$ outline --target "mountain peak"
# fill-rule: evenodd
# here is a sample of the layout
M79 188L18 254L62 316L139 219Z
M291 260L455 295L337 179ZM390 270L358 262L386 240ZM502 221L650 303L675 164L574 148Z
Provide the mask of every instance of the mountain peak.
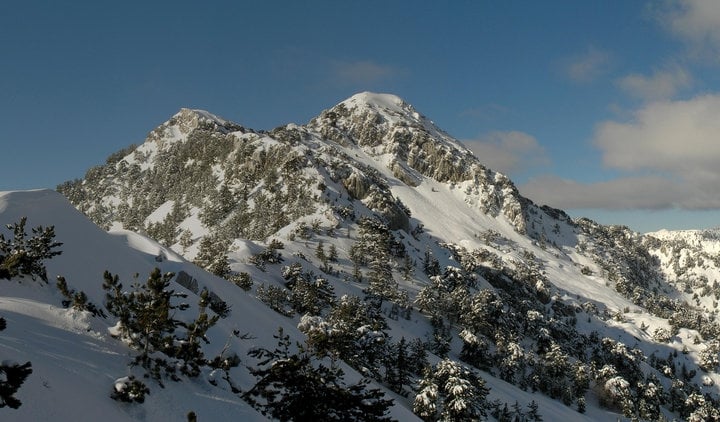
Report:
M428 121L424 116L417 112L415 108L401 98L395 95L386 93L375 93L366 91L354 95L335 106L332 110L338 112L342 115L344 111L350 111L351 114L368 116L369 115L375 119L387 121L391 123L403 122L410 125L434 126L432 122Z
M200 124L204 123L221 127L226 127L230 122L207 111L198 109L181 108L179 112L174 115L170 120L170 124L177 124L182 132L186 133L195 128Z
M365 92L361 92L354 95L342 102L344 104L348 107L364 105L374 108L389 109L400 111L403 107L407 107L408 105L403 99L393 94L381 93L377 93L366 91Z

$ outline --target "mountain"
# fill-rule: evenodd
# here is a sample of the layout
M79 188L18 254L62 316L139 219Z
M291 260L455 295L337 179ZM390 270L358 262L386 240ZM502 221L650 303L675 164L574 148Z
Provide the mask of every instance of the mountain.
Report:
M394 401L387 415L409 421L411 411L426 419L521 418L533 421L535 405L545 420L616 420L619 414L629 418L718 420L720 327L715 318L716 245L710 232L689 238L677 233L641 235L621 226L604 226L587 219L572 219L562 211L538 205L520 195L512 182L397 96L362 92L323 112L305 125L290 124L268 131L252 130L204 111L184 109L150 133L144 143L112 154L105 164L89 170L84 179L62 183L57 189L79 210L110 234L93 227L98 236L127 239L131 257L144 251L144 265L106 253L86 269L81 265L57 268L73 288L84 291L92 303L108 307L101 276L106 268L128 281L133 273L147 274L153 266L190 276L174 277L172 287L197 296L203 286L213 293L214 314L221 315L206 356L214 356L236 327L258 340L232 339L229 345L244 363L228 372L240 391L257 391L259 372L250 370L262 364L253 350L276 347L272 335L280 327L311 354L316 369L333 362L344 370L346 385L364 378ZM288 419L267 399L225 390L218 400L248 411ZM50 304L60 313L57 292L52 295L33 285L15 296ZM151 394L144 404L121 408L124 415L155 410L156 382L150 379ZM166 389L208 388L206 395L216 394L202 376L177 385L165 380ZM63 223L48 215L30 224L55 224L60 242ZM104 252L88 243L79 255L91 258ZM113 326L115 321L85 315L90 324ZM72 252L74 246L46 262L49 269ZM92 396L109 406L106 392ZM1 215L8 224L23 214ZM145 413L149 421L160 413ZM193 267L191 261L215 274ZM124 354L137 355L131 346Z

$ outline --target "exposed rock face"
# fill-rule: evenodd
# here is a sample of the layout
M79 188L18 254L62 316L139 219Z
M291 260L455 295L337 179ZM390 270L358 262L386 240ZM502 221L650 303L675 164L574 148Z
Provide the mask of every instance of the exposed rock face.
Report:
M526 232L526 205L530 202L520 196L516 188L507 177L483 167L469 150L446 134L399 97L386 94L360 93L324 112L310 122L308 127L326 138L344 145L352 144L360 147L371 156L390 156L388 167L393 176L409 186L416 187L422 182L422 175L441 182L458 184L469 181L474 185L468 189L481 197L471 201L477 203L481 211L497 216L502 212L521 234ZM367 191L367 185L354 177L346 183L355 198L362 198Z

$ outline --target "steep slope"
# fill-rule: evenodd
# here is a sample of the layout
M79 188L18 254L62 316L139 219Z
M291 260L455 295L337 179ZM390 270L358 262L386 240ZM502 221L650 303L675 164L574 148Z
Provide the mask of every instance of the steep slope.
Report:
M112 155L105 165L91 169L83 180L64 183L58 189L101 227L142 232L175 252L246 288L303 332L311 349L334 355L398 394L397 400L404 408L412 408L415 391L425 401L422 370L401 382L393 378L400 339L423 341L433 371L442 374L443 357L475 367L491 389L484 410L501 419L504 404L523 396L521 407L534 400L542 404L541 413L555 412L565 404L595 419L613 419L612 411L643 419L709 417L718 399L717 328L713 314L682 296L658 247L658 239L615 226L603 226L586 219L574 221L561 211L538 206L521 196L508 178L485 167L478 158L397 96L363 92L323 112L305 126L287 125L268 132L250 130L203 111L184 109L150 134L142 145ZM343 332L350 324L339 315L351 308L353 296L365 299L366 312L379 312L349 338ZM329 288L335 292L319 302L316 294ZM234 307L235 296L220 296ZM348 353L347 341L361 352ZM383 339L377 350L370 339Z
M205 288L232 304L232 309L207 334L209 343L202 348L208 357L239 355L243 364L229 369L227 374L237 388L248 389L255 381L244 365L252 366L254 360L247 356L251 349L276 347L273 335L279 328L299 341L303 339L292 321L277 314L233 284L207 273L156 242L134 233L121 230L105 232L89 221L58 193L50 191L0 192L0 221L16 221L26 216L30 225L54 226L57 240L62 241L61 254L46 261L49 283L27 277L1 280L0 316L6 319L9 328L0 335L0 357L32 362L33 372L17 394L23 403L17 410L0 409L1 420L119 420L185 420L187 412L194 411L202 420L267 420L264 416L244 401L210 368L204 368L198 378L180 376L179 383L167 379L163 382L145 381L150 388L149 396L142 405L114 401L110 397L116 379L133 374L141 378L142 369L129 364L135 352L123 342L111 336L116 320L111 314L104 317L62 306L63 297L55 287L55 275L63 275L72 289L86 293L88 301L102 306L107 302L102 287L104 270L110 270L129 286L136 273L147 274L155 267L178 274L171 284L171 289L186 296L190 309L177 314L197 313L198 291ZM397 406L389 413L396 419L412 420L412 413ZM181 273L194 282L188 287L181 280ZM357 378L352 369L345 367L350 378Z
M3 420L154 420L167 419L182 420L187 412L193 410L213 420L238 415L249 420L265 420L256 411L233 395L221 389L211 390L207 384L173 384L164 389L155 387L150 394L153 398L142 409L124 405L109 399L114 380L134 372L128 367L130 350L121 342L111 338L107 329L115 323L112 319L94 318L88 313L63 308L61 295L54 287L55 275L64 275L72 288L87 293L90 303L103 304L102 276L105 270L111 271L129 284L135 273L146 274L156 265L167 271L186 271L211 286L218 281L154 242L145 239L146 247L139 250L131 248L135 234L121 232L108 234L89 221L56 192L48 191L0 192L0 221L11 223L27 216L29 225L55 226L56 236L62 243L62 254L46 262L50 284L27 278L15 280L1 280L0 313L8 322L8 329L0 335L0 352L4 358L33 362L33 372L18 394L24 404L17 410L0 409ZM215 349L232 337L231 332L237 327L221 324L212 336ZM155 258L159 253L166 253L171 259L158 263ZM248 302L247 298L238 297L238 303ZM272 322L268 329L276 329ZM184 290L177 284L174 289ZM251 302L244 305L253 308Z

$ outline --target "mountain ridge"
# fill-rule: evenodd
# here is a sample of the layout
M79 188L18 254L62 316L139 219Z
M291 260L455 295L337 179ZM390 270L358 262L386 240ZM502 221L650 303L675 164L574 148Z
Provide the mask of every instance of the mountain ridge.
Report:
M431 353L456 359L518 386L524 386L583 409L594 399L593 413L602 406L630 416L654 419L661 414L687 417L708 410L697 402L667 406L670 394L702 394L709 403L717 403L717 366L712 359L719 334L713 279L720 271L705 251L670 240L641 235L621 226L603 226L586 219L573 220L561 210L537 205L520 194L509 178L484 166L471 152L398 97L386 94L360 93L324 111L306 125L287 124L268 131L254 131L208 113L185 109L155 130L142 145L116 155L104 165L89 170L84 180L66 182L57 189L101 227L141 232L197 264L228 279L249 273L251 293L281 314L298 319L305 308L285 298L297 293L289 268L319 275L332 285L338 295L363 296L388 316L409 313L418 317L414 327L401 318L391 324L393 336L423 336ZM299 321L310 342L323 326L332 334L332 311L323 311L318 319ZM647 409L639 399L651 383L659 391ZM587 373L591 391L569 387ZM548 378L570 390L564 393L536 380ZM553 361L565 368L558 372L541 373ZM328 245L335 249L333 261L328 258ZM372 375L382 380L387 367Z

